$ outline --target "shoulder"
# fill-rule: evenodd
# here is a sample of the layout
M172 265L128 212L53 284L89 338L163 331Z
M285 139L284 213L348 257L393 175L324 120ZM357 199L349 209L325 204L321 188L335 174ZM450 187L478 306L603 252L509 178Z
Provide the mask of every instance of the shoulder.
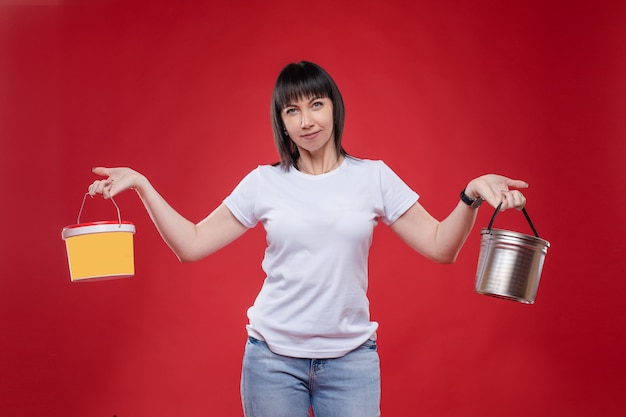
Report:
M277 175L283 174L289 172L277 164L261 164L263 165L258 165L254 168L249 171L244 177L256 176L256 177L268 175Z
M292 173L293 169L290 167L286 169L286 168L279 164L269 164L265 165L258 165L252 172L256 173L257 176L266 180L270 180L274 179L283 178L287 176Z
M381 164L384 165L384 162L381 160L370 159L364 158L360 158L348 155L346 157L346 164L351 166L365 168L371 168L380 166Z
M378 172L391 170L384 161L380 160L359 158L351 156L346 156L346 165L348 169L357 170L361 172Z

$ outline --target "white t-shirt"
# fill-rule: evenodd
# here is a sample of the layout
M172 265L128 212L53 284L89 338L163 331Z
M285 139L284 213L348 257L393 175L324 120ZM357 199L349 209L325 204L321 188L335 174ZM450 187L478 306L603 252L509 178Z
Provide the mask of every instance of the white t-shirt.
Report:
M390 225L420 198L384 162L346 157L338 168L328 173L315 176L309 175L292 168L287 171L279 166L259 166L245 177L223 202L242 224L250 228L261 222L266 230L267 246L262 266L266 276L262 288L248 314L249 322L247 329L249 335L265 341L274 353L301 358L328 358L341 357L366 341L375 337L378 323L370 321L369 302L366 295L368 283L368 255L374 229L379 219Z

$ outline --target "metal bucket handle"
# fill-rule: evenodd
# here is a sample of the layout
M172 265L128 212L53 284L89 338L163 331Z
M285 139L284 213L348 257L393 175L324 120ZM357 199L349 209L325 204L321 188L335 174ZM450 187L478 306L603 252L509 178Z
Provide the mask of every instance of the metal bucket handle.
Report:
M521 212L522 211L531 228L533 232L536 237L540 237L539 236L532 222L531 221L529 216L525 208L522 208ZM498 213L499 212L502 205L502 201L500 203L495 210L495 211L489 223L488 228L487 228L489 233L491 232L492 226Z
M87 196L90 195L87 191L84 196L82 202L78 215L77 220L77 224L80 224L80 220ZM116 209L119 225L120 228L122 224L122 223L120 210L118 206L115 202L113 198L114 197L110 197L111 202L112 202Z

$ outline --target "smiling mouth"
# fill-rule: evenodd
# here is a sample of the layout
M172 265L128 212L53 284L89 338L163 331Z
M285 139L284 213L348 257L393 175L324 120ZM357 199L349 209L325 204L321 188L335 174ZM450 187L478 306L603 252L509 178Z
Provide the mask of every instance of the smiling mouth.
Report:
M307 133L309 134L304 134L300 135L301 138L310 140L311 139L315 138L320 132L318 130L317 132Z

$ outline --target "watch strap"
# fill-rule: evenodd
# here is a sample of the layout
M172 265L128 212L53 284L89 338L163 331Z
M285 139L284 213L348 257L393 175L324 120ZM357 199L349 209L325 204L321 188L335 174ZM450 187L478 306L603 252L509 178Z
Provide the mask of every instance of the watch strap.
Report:
M465 193L465 189L463 189L460 194L460 199L466 204L472 208L476 209L477 208L481 205L483 201L484 201L482 197L479 197L475 199L473 199L470 197Z

